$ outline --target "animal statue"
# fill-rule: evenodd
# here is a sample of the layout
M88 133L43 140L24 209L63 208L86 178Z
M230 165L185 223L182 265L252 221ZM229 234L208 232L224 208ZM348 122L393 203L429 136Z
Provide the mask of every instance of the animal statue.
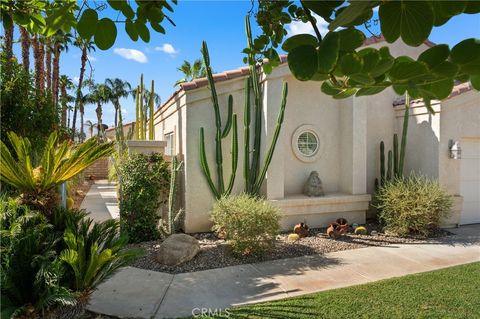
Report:
M305 223L302 223L295 225L294 229L294 233L298 235L301 238L308 237L309 233L309 227Z
M317 171L312 171L309 176L305 184L304 189L304 194L310 197L316 197L325 196L324 192L322 182Z

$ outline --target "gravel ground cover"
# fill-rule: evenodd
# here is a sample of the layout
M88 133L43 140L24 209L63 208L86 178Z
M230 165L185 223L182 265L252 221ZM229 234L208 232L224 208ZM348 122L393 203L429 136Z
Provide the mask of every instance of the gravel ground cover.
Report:
M373 230L378 231L378 235L356 235L351 232L336 240L328 238L325 232L325 228L311 229L309 237L303 238L295 242L287 241L288 233L283 233L277 236L277 240L274 249L264 257L246 256L236 257L232 255L227 244L224 240L218 238L212 233L205 233L193 234L193 236L199 240L201 249L197 256L190 261L177 266L168 266L160 264L156 261L155 256L161 243L160 241L151 241L129 246L134 247L139 247L145 249L145 255L137 260L132 266L144 269L175 274L218 268L242 264L260 262L264 261L318 254L374 246L383 246L392 244L411 243L419 243L431 241L450 234L450 233L444 230L439 230L430 239L410 237L398 237L384 234L380 232L378 225L367 225L369 232Z

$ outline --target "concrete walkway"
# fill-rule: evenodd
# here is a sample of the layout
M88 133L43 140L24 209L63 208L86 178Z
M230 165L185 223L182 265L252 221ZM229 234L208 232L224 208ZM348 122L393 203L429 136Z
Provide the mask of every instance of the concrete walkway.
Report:
M200 308L223 309L239 305L267 301L359 284L462 264L480 261L480 224L452 230L457 234L425 244L407 244L365 248L318 255L243 265L175 275L128 267L122 270L102 285L93 295L88 309L95 312L125 318L173 318L193 315L191 310Z
M101 222L106 220L119 218L119 211L116 190L116 185L108 182L107 180L97 180L91 187L86 196L81 204L80 208L85 210L90 213L89 216L95 221Z

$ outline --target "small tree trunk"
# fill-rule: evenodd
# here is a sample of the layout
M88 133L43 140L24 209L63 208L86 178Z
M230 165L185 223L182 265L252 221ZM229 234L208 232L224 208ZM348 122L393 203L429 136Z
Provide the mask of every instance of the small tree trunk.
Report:
M67 104L67 95L66 84L62 83L61 90L61 106L62 104L61 111L61 124L63 128L66 128L67 127L66 122Z
M22 54L22 64L24 68L25 72L29 73L30 62L30 58L29 60L30 54L30 36L28 32L24 27L20 27L21 38Z
M52 84L52 100L55 107L57 106L58 100L59 77L60 69L59 71L60 55L60 46L59 44L55 44L54 49L53 65Z
M46 40L46 53L45 57L46 71L46 78L47 92L51 92L52 80L52 58L51 45L51 41L48 37Z
M84 76L86 63L87 59L87 50L85 46L82 48L81 63L80 73L77 91L74 111L73 115L72 132L72 139L73 141L75 132L76 128L76 124L77 112L79 105L81 110L82 110L84 105L80 106L81 102L81 89L83 84L83 80ZM80 123L81 129L81 136L83 136L83 111L81 111L82 115L81 124Z
M83 104L81 101L79 106L80 108L80 141L83 142L85 140L84 135L84 113Z
M9 28L4 30L4 49L3 47L6 57L7 60L10 64L10 61L13 57L13 41L14 25L12 24L13 25Z
M38 35L35 35L32 39L33 52L34 56L35 72L35 77L36 95L38 99L43 93L42 81L42 77L43 71L42 73L43 61L43 56L40 49L41 45L38 39Z
M101 135L102 129L102 109L100 101L99 103L98 101L96 110L97 120L97 130L98 130L97 134L99 138L103 135Z

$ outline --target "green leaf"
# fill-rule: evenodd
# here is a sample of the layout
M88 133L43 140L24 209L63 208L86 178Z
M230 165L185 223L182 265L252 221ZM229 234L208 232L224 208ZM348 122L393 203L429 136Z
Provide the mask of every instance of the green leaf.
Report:
M430 67L434 67L445 61L448 57L450 53L449 47L445 44L440 44L442 45L437 45L426 50L426 51L422 52L418 58L418 61L421 61L427 63Z
M302 81L306 81L311 79L317 70L317 52L314 46L308 45L303 45L297 47L290 51L287 58L289 67L292 73L298 80Z
M319 0L321 1L305 1L304 4L306 7L323 18L328 21L334 10L336 8L344 3L344 1L343 0L339 1L325 1Z
M13 26L13 22L11 17L5 10L1 10L2 22L4 29L9 29Z
M291 37L286 40L282 46L282 49L287 52L289 52L293 49L299 46L306 45L316 47L318 46L318 42L317 38L312 35L308 34L299 34Z
M124 0L107 0L108 4L115 10L119 11L122 10L125 5L127 5L127 2Z
M152 22L159 23L164 20L164 15L162 11L159 8L155 7L151 7L147 12L147 16L151 23Z
M480 75L475 75L470 77L470 80L472 87L478 91L480 91Z
M165 34L165 29L158 23L156 23L150 22L151 27L157 32L164 34Z
M399 81L412 79L419 76L427 73L427 69L426 65L422 62L413 61L409 62L403 62L395 63L393 67L389 70L388 76L393 80Z
M371 85L375 83L375 81L373 77L367 74L362 73L358 73L356 74L352 74L350 77L350 79L363 85Z
M341 59L340 65L342 73L345 75L350 75L361 72L361 71L363 67L363 60L355 53L349 53L344 55Z
M452 48L450 55L452 62L462 65L480 59L480 39L470 38L465 40L464 40L459 43Z
M469 0L466 7L464 11L464 13L469 14L473 14L480 13L480 1L474 0Z
M345 7L345 9L342 9L340 13L328 27L331 32L341 26L346 26L352 23L358 21L354 21L364 16L372 15L372 9L379 1L353 1L355 2L350 2L349 6Z
M459 69L457 65L452 63L448 61L444 61L431 69L434 74L439 76L446 77L454 77L457 73Z
M314 74L310 80L311 81L324 81L328 79L329 79L329 75L328 74L318 73L318 72Z
M320 44L318 51L318 63L317 61L318 68L318 72L325 74L331 72L335 66L338 58L339 50L339 36L337 32L329 32L324 38Z
M341 92L342 90L334 85L330 80L329 80L322 82L321 91L324 93L328 95L333 96Z
M443 25L445 23L452 17L461 13L465 10L467 5L467 1L456 0L454 1L432 1L430 2L432 6L434 14L434 25L437 26Z
M89 39L90 38L94 35L97 28L98 19L98 15L96 11L92 9L86 9L83 13L77 25L77 31L80 36L85 39Z
M102 50L106 50L112 47L115 42L117 35L117 30L115 25L113 21L108 18L104 18L99 20L97 26L94 37L94 41L97 47Z
M364 65L362 71L365 72L369 72L374 69L374 68L378 63L380 59L380 55L378 51L378 50L371 48L368 48L358 51L358 56L362 57Z
M133 19L135 17L135 13L131 7L130 5L126 5L121 8L121 10L124 16L129 19Z
M338 32L339 36L339 48L340 50L349 52L353 51L359 47L362 46L365 40L365 36L363 32L354 28L348 28Z
M419 84L418 86L419 92L423 95L421 96L433 97L439 100L445 99L449 96L452 91L454 84L454 79L448 78L447 79L439 80L432 83L426 84Z
M138 39L138 34L135 27L134 23L129 19L127 19L125 25L125 29L130 38L134 41L137 41Z
M389 86L385 85L387 86L376 86L365 88L361 88L357 91L356 95L357 97L361 96L374 95L379 93L386 89Z
M390 1L380 5L379 14L381 30L387 42L392 43L398 39L400 35L402 39L407 45L414 46L418 46L426 40L431 32L434 18L432 9L428 2L424 1Z
M408 86L405 84L393 84L392 87L395 93L399 95L404 95L406 91Z
M343 89L337 94L332 97L335 99L342 99L347 98L354 95L357 91L357 89L353 88L346 88L348 89Z
M137 20L135 23L136 31L137 29L138 34L143 41L148 43L150 40L150 33L146 25L145 26L145 22L140 21L142 20ZM138 10L137 11L138 13Z

